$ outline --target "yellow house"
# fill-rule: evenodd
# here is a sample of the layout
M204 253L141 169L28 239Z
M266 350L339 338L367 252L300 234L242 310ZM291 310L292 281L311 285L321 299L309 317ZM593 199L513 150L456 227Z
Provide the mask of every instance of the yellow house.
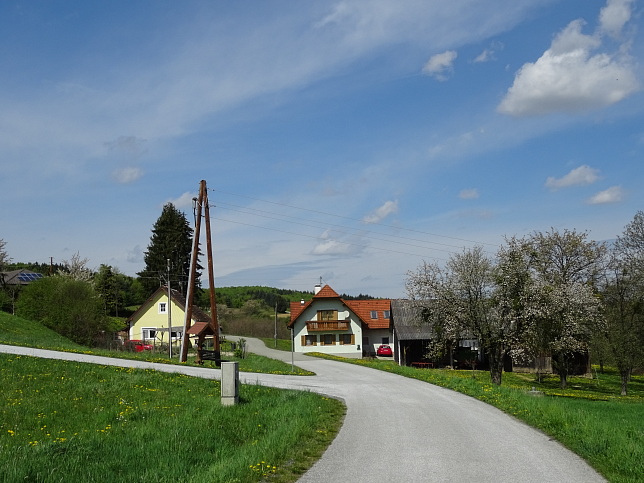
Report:
M181 293L175 290L171 290L170 302L168 298L168 287L159 287L141 306L138 310L127 319L129 330L128 339L133 340L141 340L154 345L168 342L168 328L169 326L173 343L180 341L182 337L185 314L186 299ZM210 323L210 317L202 310L193 305L192 318L192 325L198 322Z

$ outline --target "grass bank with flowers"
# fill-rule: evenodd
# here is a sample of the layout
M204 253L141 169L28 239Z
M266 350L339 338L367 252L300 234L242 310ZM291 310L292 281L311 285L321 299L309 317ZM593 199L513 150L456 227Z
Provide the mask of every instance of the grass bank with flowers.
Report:
M220 404L220 384L216 381L158 372L0 354L0 477L0 481L9 483L26 481L177 482L246 482L261 481L270 475L273 482L295 481L324 451L339 429L345 409L340 402L309 393L246 385L240 387L240 405L224 408Z
M398 366L394 361L371 359L358 360L315 354L320 357L356 364L413 378L464 393L490 404L546 433L583 458L610 481L622 483L644 481L644 375L634 375L630 384L628 396L620 396L620 376L614 371L608 371L593 378L569 377L569 390L560 390L558 376L544 377L541 383L536 382L533 374L504 373L502 387L491 384L489 372L439 369L420 369ZM543 395L536 396L529 393L533 388Z
M157 351L131 352L121 350L91 349L77 344L49 329L37 322L22 318L0 311L0 344L16 345L44 349L83 353L85 354L147 361L148 362L171 364L180 364L177 352L171 359L166 351ZM226 360L239 362L239 371L262 373L292 375L313 375L313 373L280 361L249 353L242 358L231 355L224 356ZM193 363L195 355L191 350L187 364ZM213 362L205 361L204 367L215 367Z

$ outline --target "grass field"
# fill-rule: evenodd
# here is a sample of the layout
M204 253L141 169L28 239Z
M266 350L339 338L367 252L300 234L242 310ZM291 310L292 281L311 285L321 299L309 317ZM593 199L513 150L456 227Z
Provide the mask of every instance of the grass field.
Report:
M158 372L0 354L0 380L3 390L0 394L0 481L9 483L26 481L177 482L259 482L269 475L276 482L295 481L324 451L339 429L345 408L340 402L306 392L287 391L243 384L240 389L240 405L224 408L220 403L220 384L216 381Z
M369 359L358 360L324 356L328 358L361 365L418 379L464 393L493 405L550 435L586 460L610 481L622 483L644 481L644 375L634 375L629 386L629 396L621 397L619 375L610 370L593 378L573 377L569 379L569 389L561 391L557 376L546 377L538 384L530 374L504 373L502 387L492 385L487 371L463 371L401 367L390 361ZM65 407L38 412L38 406L26 411L22 429L8 425L7 421L18 420L18 412L49 391L32 388L30 396L20 392L27 381L39 381L38 377L57 377L60 371L46 370L42 376L31 376L28 371L5 370L6 357L0 361L1 372L0 383L13 389L13 399L5 401L6 412L20 400L19 408L2 414L0 430L0 481L24 481L18 476L33 467L32 462L52 460L51 474L24 473L34 481L58 481L60 467L54 464L59 456L81 450L66 440L60 429L54 431L46 424L38 426L50 414L56 419L62 414L74 413L75 407ZM292 453L290 459L285 463L268 451L263 455L245 456L248 466L243 476L219 480L207 472L188 477L182 476L179 481L258 481L272 473L273 466L277 466L278 478L270 481L291 481L321 452L331 439L339 425L325 426L315 418L308 418L310 436L317 444L318 452ZM32 328L29 321L23 321L18 329L15 317L0 313L0 343L34 346L34 336L41 342L46 340L46 348L80 351L87 350L49 332L38 324ZM118 444L106 436L117 434L112 428L119 427L119 434L133 445L144 444L131 435L123 435L133 426L114 425L113 418L105 420L87 418L91 425L79 433L71 422L64 433L76 432L74 442L81 436L88 438L90 445L82 445L96 452L106 442ZM298 398L293 395L286 397L278 391L259 387L256 394L251 387L244 387L241 394L244 402L243 406L253 406L259 415L280 420L286 414L291 414L290 410L264 411L271 405L287 405ZM151 427L141 430L151 438L155 432L154 427L162 428L156 435L160 442L155 454L163 454L163 446L173 448L186 438L190 440L190 431L182 433L182 426L167 428L149 412L150 402L144 400L135 407L145 408L147 412L136 411L137 415L146 414L141 420L154 421ZM129 391L154 394L170 386L185 387L184 376L158 375L153 377L167 378L161 387L154 381L125 387L129 398L119 398L115 407L116 394L111 399L112 405L106 414L119 415L118 407L128 404L133 395ZM141 469L141 461L147 461L146 452L143 448L139 453L138 473L123 468L116 474L139 481L167 481L145 465ZM219 394L211 381L195 382L191 397L201 393L204 398L194 402L191 410L212 405L212 394ZM263 372L290 373L290 365L270 367L265 359L249 354L248 364ZM92 395L104 393L102 382L110 379L92 375L91 381L82 383L83 388ZM228 435L221 436L202 419L192 430L202 434L201 424L225 441ZM253 441L255 428L252 424L239 436ZM122 387L125 374L132 370L103 368L101 370L116 371ZM338 422L341 418L341 406L331 410L331 422ZM278 340L277 349L290 351L290 340ZM184 409L171 412L168 405L164 418L172 419ZM159 362L155 354L131 355ZM108 445L109 452L115 451L114 461L126 456ZM2 473L12 471L13 460L20 461L20 470L12 473ZM170 458L158 462L161 468L172 466ZM529 394L533 387L544 395L540 397ZM105 411L98 411L96 401L92 415L99 416ZM274 339L264 339L267 346L274 347ZM176 395L164 394L162 399L171 401ZM266 427L268 423L256 420L257 427ZM5 381L6 374L10 374L14 381ZM232 466L243 464L236 461L226 463ZM17 380L21 381L19 386L10 386ZM18 449L6 442L18 444ZM69 377L81 380L79 375ZM236 423L230 422L237 432ZM224 474L220 467L215 471ZM44 408L48 401L41 401ZM36 439L44 434L47 438ZM55 382L61 385L62 379Z
M144 360L150 362L180 364L176 355L171 360L166 352L154 351L135 352L115 351L85 347L74 343L63 337L39 323L11 315L0 311L0 344L16 345L46 349L79 352L87 354L128 359ZM226 355L224 359L239 362L239 370L243 372L255 372L277 374L306 375L314 374L294 366L292 371L291 365L280 361L253 354L248 354L243 358ZM195 354L191 351L188 358L188 365L194 360ZM204 366L209 367L215 367L213 362L205 361ZM280 347L284 347L284 341L281 341Z
M491 384L489 372L436 369L420 369L398 366L394 361L371 359L348 359L316 354L320 357L361 365L418 379L466 394L490 404L548 434L583 458L611 482L630 483L644 481L644 375L633 376L629 389L629 396L620 396L620 376L614 371L598 374L597 378L569 377L570 388L564 391L559 389L559 376L544 377L541 384L535 381L534 374L504 373L502 387ZM533 387L544 396L536 396L529 394Z

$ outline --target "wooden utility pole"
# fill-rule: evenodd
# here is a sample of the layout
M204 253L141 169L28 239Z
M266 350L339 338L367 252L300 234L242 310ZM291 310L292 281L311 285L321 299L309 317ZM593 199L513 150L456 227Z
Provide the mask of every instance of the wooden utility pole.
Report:
M211 316L211 325L213 332L214 343L213 350L217 352L220 352L219 327L217 313L215 291L214 272L212 252L212 244L210 220L209 209L208 195L205 181L202 181L204 188L204 214L206 227L207 247L207 256L209 283L210 312Z
M208 199L206 181L201 179L200 186L199 196L197 200L195 226L193 242L186 300L186 305L182 346L180 362L187 362L188 345L189 341L187 332L190 328L192 324L192 314L197 261L202 213L203 207L206 223L207 249L211 313L211 320L210 325L213 332L214 342L214 350L219 351L220 347L215 295L214 277L214 273L212 257L212 248Z

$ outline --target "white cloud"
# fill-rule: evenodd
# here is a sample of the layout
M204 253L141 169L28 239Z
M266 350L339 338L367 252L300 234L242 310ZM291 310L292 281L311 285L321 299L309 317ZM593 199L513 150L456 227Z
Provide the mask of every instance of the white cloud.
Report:
M490 47L483 50L473 61L475 63L482 63L490 61L496 60L496 51L503 50L504 46L501 42L496 41L492 43Z
M624 26L631 18L631 8L632 0L608 0L606 6L600 11L600 31L605 32L614 37L619 37Z
M482 63L487 62L494 59L494 51L493 51L489 49L486 49L474 59L474 63Z
M173 199L166 200L171 203L178 209L184 209L182 210L192 209L193 203L193 198L197 197L197 193L186 192L177 198Z
M560 178L548 177L544 185L552 190L555 190L571 186L584 185L588 185L596 182L599 178L599 170L590 167L586 165L583 165L572 170L567 174Z
M602 204L617 203L622 201L625 195L625 193L621 186L613 186L603 191L599 192L587 200L587 204Z
M477 189L462 189L459 194L459 198L464 199L475 199L479 198L479 193Z
M328 231L325 231L321 236L322 240L315 246L311 252L312 255L343 256L350 256L360 254L364 249L366 247L355 242L358 240L346 241L346 242L330 236Z
M432 56L423 67L422 71L423 73L435 78L440 81L444 81L448 79L453 72L453 65L454 61L457 57L457 51L449 50L442 53Z
M639 87L632 61L627 54L629 43L624 41L616 53L596 52L602 45L602 35L604 31L615 35L630 18L630 2L625 0L609 0L608 4L602 11L598 32L593 35L587 35L581 32L585 21L579 19L572 22L556 36L548 50L535 63L527 63L517 72L513 84L498 107L500 113L516 116L542 115L557 112L575 112L604 107L617 103L637 91Z
M140 168L134 167L128 167L115 170L112 175L115 180L119 183L124 184L132 183L142 177L144 173Z
M394 214L398 212L398 201L387 201L381 206L363 218L363 222L368 223L379 223L389 215Z

